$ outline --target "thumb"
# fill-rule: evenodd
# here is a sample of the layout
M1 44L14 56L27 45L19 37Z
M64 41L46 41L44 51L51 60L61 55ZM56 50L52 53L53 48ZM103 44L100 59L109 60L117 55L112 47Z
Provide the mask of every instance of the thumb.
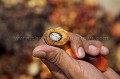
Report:
M68 78L72 78L75 76L73 75L77 75L74 73L78 73L79 70L80 72L80 68L78 62L77 62L71 57L63 50L59 48L47 45L43 45L36 47L33 51L33 56L43 58L56 65L57 66L65 73ZM81 77L82 77L80 74L78 75Z

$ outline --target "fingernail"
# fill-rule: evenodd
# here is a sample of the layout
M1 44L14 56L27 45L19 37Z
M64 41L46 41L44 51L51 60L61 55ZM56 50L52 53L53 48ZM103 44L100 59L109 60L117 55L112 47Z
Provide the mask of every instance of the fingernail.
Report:
M80 58L84 58L85 56L85 52L83 48L81 47L79 47L78 50L78 56L76 57Z
M109 49L107 47L103 46L101 48L101 53L106 55L107 54L109 53Z
M40 58L38 57L43 58L46 56L46 53L42 51L38 51L40 52L33 53L34 58L35 57L36 57Z
M95 46L94 45L90 45L89 48L89 52L90 50L91 54L96 55L99 53L99 49Z

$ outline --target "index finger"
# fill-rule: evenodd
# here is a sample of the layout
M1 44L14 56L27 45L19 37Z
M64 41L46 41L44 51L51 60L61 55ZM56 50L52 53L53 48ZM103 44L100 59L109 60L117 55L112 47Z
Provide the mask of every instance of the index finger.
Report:
M38 42L37 46L43 45L47 45L43 37L41 37L41 38Z

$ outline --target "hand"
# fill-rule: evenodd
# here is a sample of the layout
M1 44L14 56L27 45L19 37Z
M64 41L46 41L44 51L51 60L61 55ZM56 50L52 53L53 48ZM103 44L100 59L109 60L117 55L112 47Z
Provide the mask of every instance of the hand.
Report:
M70 56L63 50L59 48L47 45L42 37L41 39L38 44L40 44L34 49L33 54L33 56L40 58L46 65L50 70L53 75L56 79L120 79L120 76L114 72L111 68L109 68L103 73L100 71L95 67L91 64L82 60L78 60L74 59ZM95 56L99 54L106 55L109 53L109 49L100 42L95 40L87 40L84 38L76 34L70 33L69 32L70 40L70 45L76 56L81 59L85 57L85 53L90 54L88 55Z

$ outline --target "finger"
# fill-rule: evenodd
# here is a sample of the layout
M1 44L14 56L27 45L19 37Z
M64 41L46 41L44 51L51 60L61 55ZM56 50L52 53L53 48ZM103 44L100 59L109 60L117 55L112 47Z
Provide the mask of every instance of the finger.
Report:
M42 36L37 45L37 46L42 45L47 45L43 37Z
M92 44L98 48L99 49L99 53L103 55L107 55L109 53L109 49L101 42L96 40L92 40L90 41L91 43Z
M83 45L86 52L87 53L90 55L91 55L95 56L99 54L106 55L110 52L109 51L107 47L103 45L103 43L99 41L93 40L88 40L90 41L85 40L84 42L83 40Z
M41 59L43 62L49 69L55 78L60 79L65 79L66 76L65 76L63 72L61 71L60 70L57 66L52 63L51 63L48 61L44 59ZM43 37L42 36L38 43L38 46L45 45L47 45ZM38 51L40 49L35 50ZM68 78L66 78L66 79L67 79Z
M108 55L109 54L109 50L106 46L102 45L104 46L101 46L100 53L103 55Z
M81 71L79 66L77 62L71 57L63 50L52 46L45 45L41 45L41 46L36 47L33 52L33 56L38 57L44 58L45 59L59 67L66 75L68 78L74 77L74 75L78 74L78 73L79 71L79 75L78 75L80 79L81 76L82 78L81 72L80 74ZM68 68L68 64L69 62L69 66Z
M120 77L113 69L109 68L104 72L104 75L109 79L120 79Z
M64 73L59 69L61 68L59 68L55 65L47 60L43 59L42 58L43 63L47 66L53 75L56 79L67 79L67 78Z
M70 40L69 38L70 42L70 46L73 51L78 58L84 58L85 56L85 52L83 48L83 44L79 35L77 34L69 33Z

